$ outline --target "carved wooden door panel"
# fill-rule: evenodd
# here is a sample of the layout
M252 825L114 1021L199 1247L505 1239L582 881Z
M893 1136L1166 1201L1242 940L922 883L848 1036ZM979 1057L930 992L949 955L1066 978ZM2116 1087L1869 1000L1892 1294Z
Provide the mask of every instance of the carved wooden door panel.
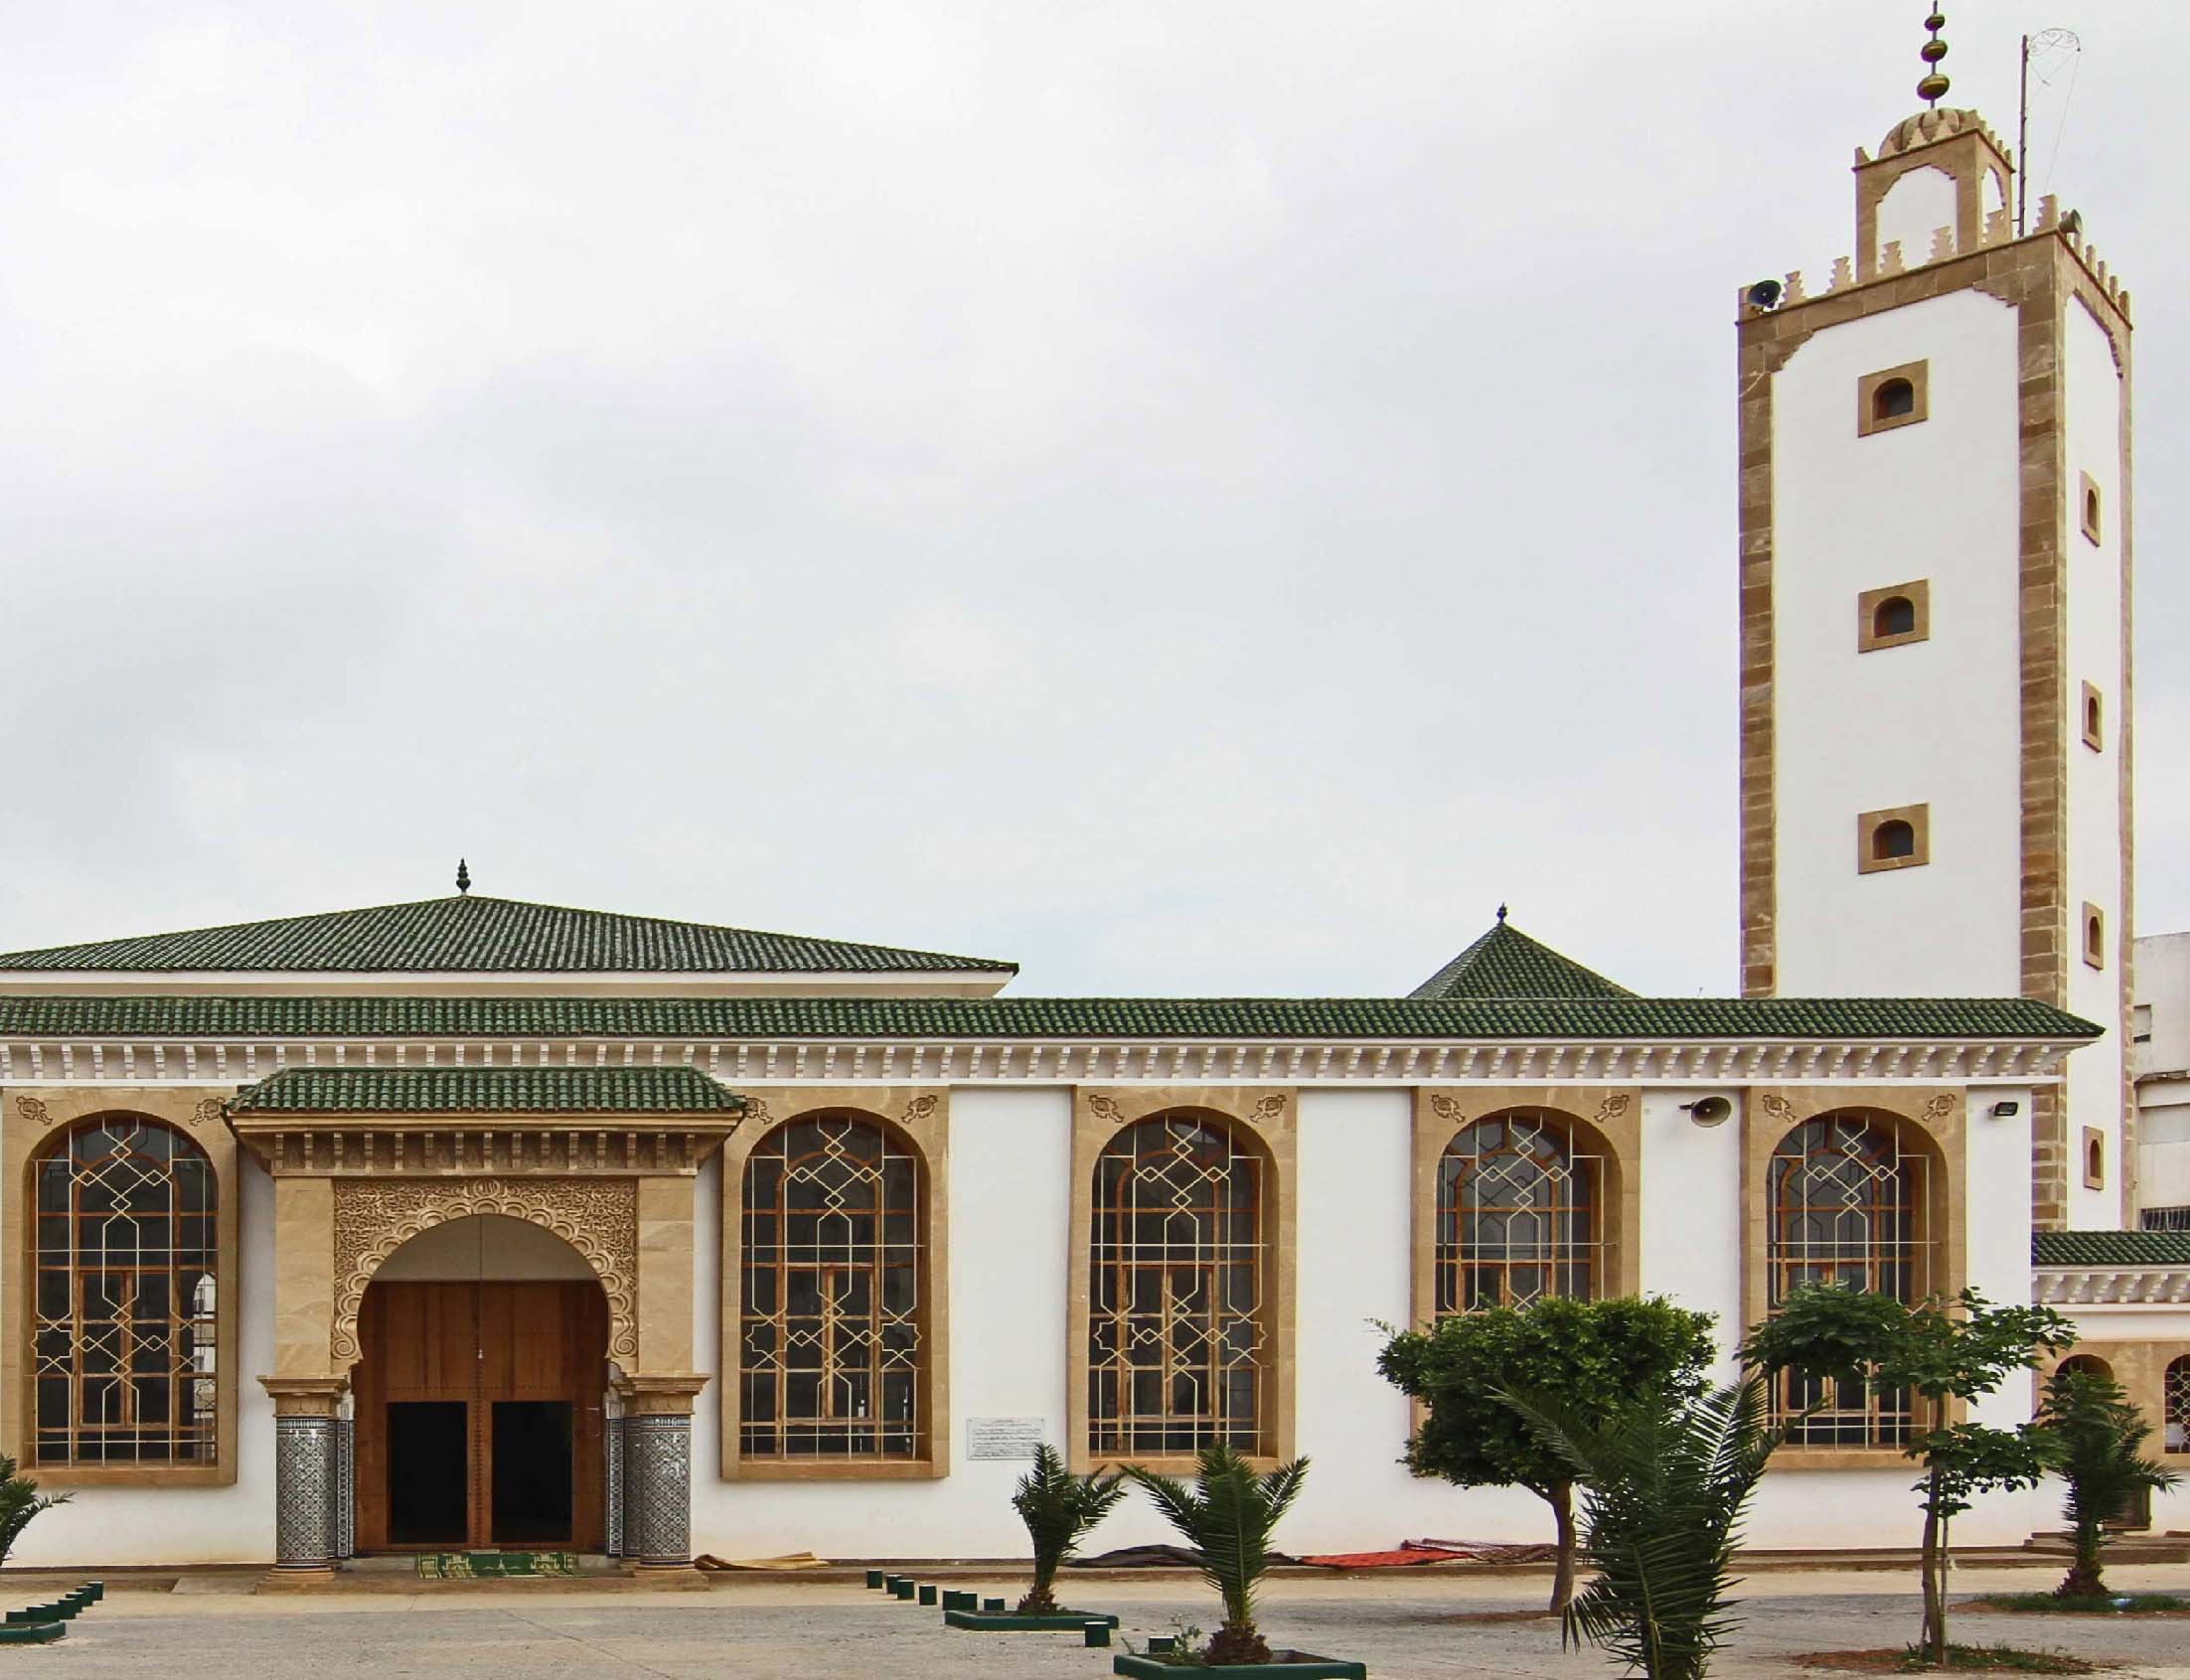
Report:
M602 1399L606 1370L607 1305L599 1286L588 1283L391 1283L369 1288L360 1314L360 1361L355 1370L357 1545L361 1552L531 1546L597 1551L602 1545Z

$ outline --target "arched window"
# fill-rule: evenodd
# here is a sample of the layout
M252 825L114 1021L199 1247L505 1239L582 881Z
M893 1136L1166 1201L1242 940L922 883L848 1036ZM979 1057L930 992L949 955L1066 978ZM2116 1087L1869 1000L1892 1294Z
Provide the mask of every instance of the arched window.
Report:
M1437 1203L1436 1309L1440 1316L1491 1305L1521 1305L1547 1295L1589 1300L1599 1292L1603 1160L1577 1149L1570 1123L1541 1111L1516 1110L1480 1119L1458 1131L1441 1157Z
M33 1164L33 1389L35 1460L44 1465L213 1464L217 1449L218 1186L211 1161L194 1142L159 1122L131 1115L105 1115L77 1124Z
M1768 1173L1767 1305L1775 1307L1799 1286L1841 1287L1913 1302L1930 1293L1925 1156L1903 1145L1903 1129L1891 1117L1841 1110L1808 1120L1786 1134L1770 1159ZM1793 1443L1810 1446L1899 1446L1908 1439L1912 1415L1907 1394L1872 1396L1862 1384L1812 1383L1789 1374L1775 1400L1793 1421ZM1797 1417L1822 1401L1822 1409Z
M1910 857L1915 854L1915 832L1912 824L1895 818L1879 825L1873 835L1873 855L1875 860L1883 861Z
M764 1138L746 1160L741 1215L740 1453L748 1458L914 1458L923 1451L924 1421L920 1415L926 1207L919 1157L877 1121L854 1111L824 1111L789 1122Z
M1916 397L1914 383L1906 378L1893 378L1881 382L1873 391L1873 420L1883 420L1914 414Z
M2163 1449L2168 1452L2190 1452L2190 1356L2181 1356L2171 1361L2166 1368L2163 1381Z
M1873 633L1876 638L1883 638L1913 634L1917 627L1917 616L1914 602L1906 596L1894 595L1879 602L1874 610Z
M1088 1374L1089 1451L1098 1459L1190 1454L1206 1445L1228 1444L1250 1454L1265 1451L1269 1412L1266 1322L1268 1187L1263 1157L1219 1119L1173 1111L1138 1121L1110 1140L1097 1158L1092 1203Z
M2065 1373L2072 1372L2112 1380L2113 1374L2110 1363L2096 1355L2078 1354L2062 1360L2056 1370Z

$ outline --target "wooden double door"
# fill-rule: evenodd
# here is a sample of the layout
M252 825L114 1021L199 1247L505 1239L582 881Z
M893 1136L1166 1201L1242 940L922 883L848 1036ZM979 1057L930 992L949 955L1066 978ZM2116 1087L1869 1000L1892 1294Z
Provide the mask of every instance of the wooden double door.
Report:
M607 1304L599 1285L588 1282L389 1282L370 1285L360 1314L360 1361L354 1374L357 1543L360 1552L507 1547L599 1550L603 1545L602 1403L606 1382Z

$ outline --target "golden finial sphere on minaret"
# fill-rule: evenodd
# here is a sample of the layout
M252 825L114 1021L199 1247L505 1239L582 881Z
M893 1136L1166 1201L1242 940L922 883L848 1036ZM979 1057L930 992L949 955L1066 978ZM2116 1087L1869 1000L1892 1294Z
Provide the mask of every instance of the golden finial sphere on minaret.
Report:
M1945 26L1946 20L1943 10L1936 9L1926 19L1925 26L1931 37L1920 50L1920 56L1930 69L1917 85L1917 92L1928 104L1936 106L1939 99L1949 91L1950 79L1937 68L1950 49L1939 33Z

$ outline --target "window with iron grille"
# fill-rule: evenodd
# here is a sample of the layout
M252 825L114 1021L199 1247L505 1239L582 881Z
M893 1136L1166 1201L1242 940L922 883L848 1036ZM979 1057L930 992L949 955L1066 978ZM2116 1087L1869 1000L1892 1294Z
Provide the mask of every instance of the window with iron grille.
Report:
M192 1141L153 1119L109 1114L78 1124L34 1165L33 1391L35 1461L45 1465L212 1464L217 1457L217 1185L211 1160Z
M1818 1285L1886 1295L1904 1302L1918 1301L1930 1292L1928 1234L1925 1230L1924 1156L1903 1146L1901 1128L1889 1117L1846 1110L1819 1116L1795 1128L1780 1143L1769 1162L1768 1304L1776 1308L1795 1288ZM1914 1417L1907 1391L1878 1394L1868 1384L1785 1374L1774 1400L1791 1425L1791 1444L1814 1447L1898 1447L1908 1442Z
M1601 1263L1601 1157L1576 1151L1572 1126L1559 1116L1533 1110L1514 1110L1482 1118L1460 1130L1443 1151L1438 1186L1435 1268L1437 1314L1442 1317L1482 1307L1525 1304L1547 1296L1589 1300L1597 1294Z
M1185 1455L1209 1445L1228 1444L1249 1454L1265 1451L1268 1416L1266 1170L1262 1155L1218 1119L1172 1112L1142 1120L1113 1138L1097 1159L1093 1192L1088 1362L1090 1454L1099 1459Z
M2165 1369L2163 1380L2163 1448L2168 1453L2190 1452L2190 1355L2173 1359Z
M925 1451L921 1391L923 1352L924 1190L919 1156L872 1118L851 1112L826 1112L789 1122L760 1142L746 1162L742 1206L742 1273L740 1452L747 1457L785 1459L914 1459Z

